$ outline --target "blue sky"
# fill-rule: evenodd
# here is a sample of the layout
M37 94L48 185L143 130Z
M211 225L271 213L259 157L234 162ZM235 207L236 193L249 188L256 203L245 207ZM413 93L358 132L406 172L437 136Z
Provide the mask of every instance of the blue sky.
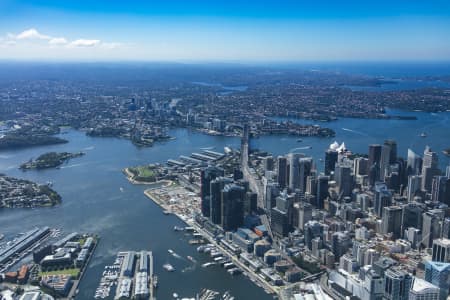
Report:
M223 1L155 0L137 1L91 0L34 0L26 1L0 0L0 59L39 60L88 60L203 61L386 61L411 60L415 61L450 60L450 1L437 0L427 1L344 1L305 1L299 0Z

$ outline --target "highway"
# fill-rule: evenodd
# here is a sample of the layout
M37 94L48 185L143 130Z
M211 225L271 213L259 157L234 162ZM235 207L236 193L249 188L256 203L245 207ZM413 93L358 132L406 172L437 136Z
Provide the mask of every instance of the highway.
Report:
M249 156L249 137L248 133L244 133L242 138L241 153L241 167L243 174L245 180L249 182L250 189L257 194L258 207L265 209L264 200L264 188L260 180L251 174L248 162ZM268 231L269 236L273 239L273 235L267 215L261 215L260 218L262 222L265 226Z

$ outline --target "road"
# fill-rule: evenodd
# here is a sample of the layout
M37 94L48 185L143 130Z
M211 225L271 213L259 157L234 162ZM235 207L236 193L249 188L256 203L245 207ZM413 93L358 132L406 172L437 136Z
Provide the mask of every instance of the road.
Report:
M248 134L244 134L242 142L241 153L241 167L243 174L245 180L249 182L250 189L257 194L258 207L265 209L264 200L264 188L260 180L250 172L248 161L249 157L249 139ZM262 222L265 226L268 231L269 236L273 239L273 235L267 215L261 215L260 218Z

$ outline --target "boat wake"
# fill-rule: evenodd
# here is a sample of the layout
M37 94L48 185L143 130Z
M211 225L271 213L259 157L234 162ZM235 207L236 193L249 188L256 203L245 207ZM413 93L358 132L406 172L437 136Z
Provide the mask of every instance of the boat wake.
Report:
M342 128L342 130L353 133L364 136L369 136L368 134L358 131L346 128Z

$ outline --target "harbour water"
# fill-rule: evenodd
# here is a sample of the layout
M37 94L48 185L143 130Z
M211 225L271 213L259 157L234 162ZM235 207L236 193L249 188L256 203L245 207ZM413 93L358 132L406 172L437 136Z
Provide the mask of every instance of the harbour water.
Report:
M236 137L209 136L184 129L176 129L169 132L177 139L157 144L150 148L138 148L125 139L89 137L81 132L69 130L61 136L70 141L66 144L0 152L0 173L32 180L40 183L53 182L53 188L62 195L62 204L52 208L32 209L0 210L0 233L5 234L5 239L11 238L14 234L28 230L35 226L47 226L60 228L65 232L76 231L98 233L102 238L80 287L79 299L92 299L105 265L112 264L118 251L148 249L153 251L155 262L155 271L159 278L158 299L170 299L174 292L183 297L192 297L204 287L223 292L229 290L236 299L272 299L265 292L243 276L232 277L219 266L201 268L202 264L210 261L209 257L198 253L195 246L187 244L190 237L173 230L174 226L184 226L174 215L164 215L161 209L143 194L145 187L131 185L120 171L128 166L157 162L163 163L168 159L198 151L202 148L213 147L217 151L222 151L225 146L237 148L240 142ZM335 138L303 138L299 143L297 137L284 135L264 136L252 140L252 146L271 152L275 155L284 154L297 148L313 148L295 150L313 156L320 170L324 167L320 161L326 148L335 140L342 142L352 151L366 153L369 143L381 143L387 138L397 139L400 155L405 156L408 147L421 154L426 144L439 153L441 168L449 164L449 159L440 152L450 146L450 113L433 114L420 112L409 112L389 111L394 114L416 115L418 119L414 121L398 120L384 120L342 119L321 125L333 128L337 134ZM47 151L84 151L87 155L72 160L58 169L24 172L18 169L20 164ZM168 262L176 268L175 272L166 272L162 266ZM172 249L182 257L171 256L166 249ZM421 132L427 132L427 138L418 137ZM186 257L191 255L196 263ZM311 121L295 120L304 123Z

